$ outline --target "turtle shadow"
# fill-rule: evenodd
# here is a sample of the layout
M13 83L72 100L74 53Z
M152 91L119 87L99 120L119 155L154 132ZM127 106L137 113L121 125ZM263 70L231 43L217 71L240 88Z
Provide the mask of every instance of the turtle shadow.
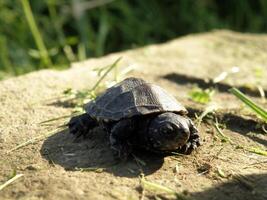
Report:
M220 123L225 125L227 129L240 134L249 138L263 145L267 146L267 140L260 137L265 134L266 134L263 129L259 126L259 121L249 118L245 118L236 114L227 112L228 113L221 112L219 112L211 115L212 118L217 118L219 122ZM187 106L188 113L189 111L188 116L193 118L196 115L200 116L203 111L194 108L188 107ZM209 123L209 121L205 121L203 122ZM251 134L251 133L255 133L256 134Z
M51 136L45 140L40 150L41 154L49 163L58 165L62 166L66 170L75 171L80 170L95 171L102 170L106 172L114 174L115 176L128 177L136 177L143 173L146 175L152 174L156 171L160 169L163 165L164 159L163 155L158 155L148 152L137 150L134 153L134 157L130 157L127 161L116 161L113 156L109 144L108 134L103 131L99 128L97 128L91 132L90 138L80 138L77 140L70 134L67 129L57 133Z
M211 80L213 79L204 79L196 77L183 74L175 73L170 73L163 76L161 77L163 78L173 82L180 85L190 85L195 84L199 87L203 89L207 89L211 87L215 87L218 91L225 93L229 93L229 91L228 90L233 87L233 85L228 84L219 82L220 83L215 83ZM259 91L248 87L242 86L235 86L238 89L242 92L248 95L255 97L260 97L260 95ZM265 93L267 93L267 90L264 90Z

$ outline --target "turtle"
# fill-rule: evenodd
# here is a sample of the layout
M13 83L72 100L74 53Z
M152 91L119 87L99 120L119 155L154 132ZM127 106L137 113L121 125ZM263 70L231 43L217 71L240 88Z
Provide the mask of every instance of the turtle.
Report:
M129 77L109 88L103 93L91 101L84 105L85 113L71 118L68 124L69 132L77 137L89 135L95 127L100 126L109 134L109 138L110 146L113 151L115 158L126 160L135 148L139 148L156 152L170 152L177 151L184 154L189 154L200 145L200 138L199 133L196 127L193 123L191 119L186 116L188 113L187 109L165 90L159 86L148 82L140 78Z

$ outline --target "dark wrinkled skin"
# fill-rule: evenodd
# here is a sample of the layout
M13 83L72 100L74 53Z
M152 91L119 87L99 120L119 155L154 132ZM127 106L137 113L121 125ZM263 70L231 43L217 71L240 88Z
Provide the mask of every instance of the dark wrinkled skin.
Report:
M197 130L190 119L176 113L166 112L164 113L160 113L133 117L114 122L95 121L97 120L91 118L89 114L84 114L72 118L68 124L70 133L75 135L77 137L84 135L90 134L90 130L99 125L103 126L110 136L110 144L115 156L123 160L127 159L133 148L138 147L144 148L148 150L159 152L164 152L179 151L180 153L189 154L200 145L199 135Z

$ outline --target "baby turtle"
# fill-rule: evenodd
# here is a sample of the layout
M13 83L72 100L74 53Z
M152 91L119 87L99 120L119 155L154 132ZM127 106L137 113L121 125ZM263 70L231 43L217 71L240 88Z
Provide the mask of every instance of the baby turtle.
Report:
M70 133L78 137L89 134L91 130L97 126L103 127L109 134L110 144L116 156L123 160L126 159L131 152L133 147L141 147L152 151L169 152L178 150L178 152L189 154L200 145L199 136L198 131L191 120L185 116L187 112L186 108L179 103L174 97L170 95L163 89L156 85L148 83L139 78L128 78L123 81L108 89L94 100L89 102L85 106L86 113L75 117L71 118L68 124Z

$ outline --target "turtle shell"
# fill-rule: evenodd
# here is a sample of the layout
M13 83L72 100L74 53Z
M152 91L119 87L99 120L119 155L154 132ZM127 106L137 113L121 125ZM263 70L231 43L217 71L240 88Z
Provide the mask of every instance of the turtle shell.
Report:
M102 95L98 96L95 100L91 101L85 105L85 110L90 116L99 120L112 120L117 121L124 118L128 118L139 115L145 115L154 113L173 112L183 114L187 114L186 108L179 103L174 97L168 94L165 90L158 86L153 84L148 83L141 79L137 78L128 78L123 81L106 90Z

